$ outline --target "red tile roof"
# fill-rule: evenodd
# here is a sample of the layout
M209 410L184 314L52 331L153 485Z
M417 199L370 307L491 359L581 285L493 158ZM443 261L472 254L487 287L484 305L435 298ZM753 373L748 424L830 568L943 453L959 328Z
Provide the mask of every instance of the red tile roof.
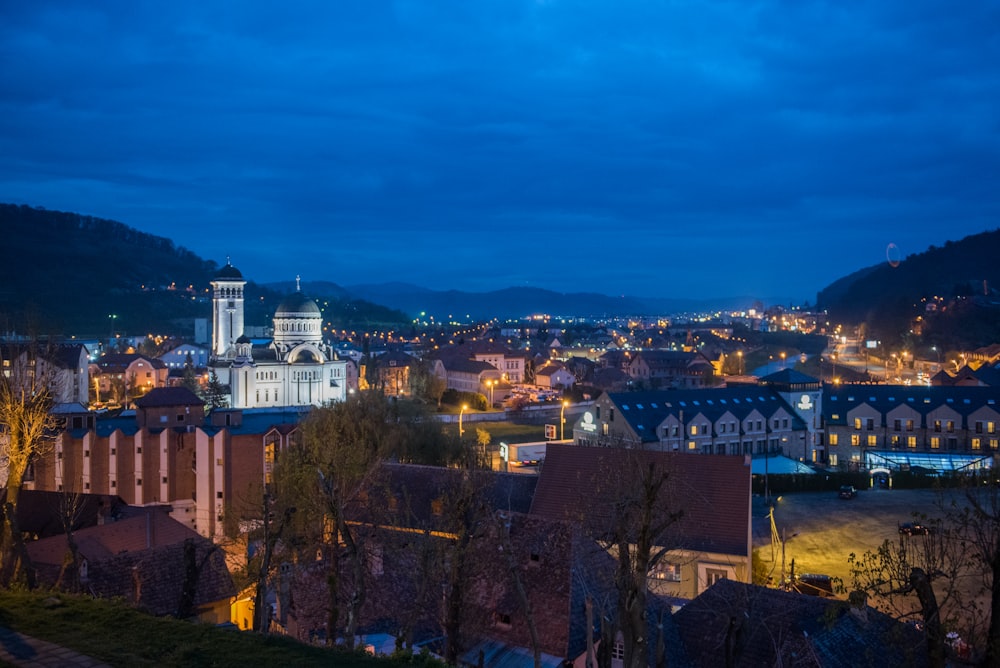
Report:
M593 528L604 526L612 519L612 507L626 496L622 491L630 482L624 478L632 477L640 466L652 465L669 475L660 493L658 507L661 512L683 512L679 521L668 529L660 544L664 547L716 552L750 557L750 468L741 457L688 454L642 450L557 444L549 443L531 508L531 513L555 519L576 519Z

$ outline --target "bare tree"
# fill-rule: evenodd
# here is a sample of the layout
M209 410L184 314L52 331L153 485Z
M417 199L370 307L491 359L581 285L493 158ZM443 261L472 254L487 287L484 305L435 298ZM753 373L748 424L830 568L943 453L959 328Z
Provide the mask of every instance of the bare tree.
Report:
M983 587L973 583L984 574L982 566L988 566L985 575L989 578L988 558L997 552L976 552L975 536L990 528L985 516L975 509L948 502L942 497L940 504L944 514L942 518L922 521L915 535L900 534L898 541L886 540L875 550L849 556L852 589L869 596L874 607L900 620L920 622L926 637L929 666L945 666L949 656L959 649L948 637L948 632L956 632L966 642L976 643L981 636L984 619L988 623L990 616L984 613L982 602Z
M26 581L30 576L27 553L17 518L19 494L30 463L49 447L56 424L50 412L53 404L53 388L54 378L45 362L44 351L38 344L33 343L23 346L3 345L0 354L0 457L5 465L7 495L3 510L3 535L0 541L0 582L8 585L15 581Z

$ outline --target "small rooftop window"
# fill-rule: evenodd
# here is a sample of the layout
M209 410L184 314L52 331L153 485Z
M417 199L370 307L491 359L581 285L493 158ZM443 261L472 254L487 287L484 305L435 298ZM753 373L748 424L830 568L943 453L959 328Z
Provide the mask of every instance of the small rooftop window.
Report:
M639 403L635 405L638 410L644 410L644 408L643 404Z
M622 406L621 406L624 411L630 410L630 406L626 404L622 404Z

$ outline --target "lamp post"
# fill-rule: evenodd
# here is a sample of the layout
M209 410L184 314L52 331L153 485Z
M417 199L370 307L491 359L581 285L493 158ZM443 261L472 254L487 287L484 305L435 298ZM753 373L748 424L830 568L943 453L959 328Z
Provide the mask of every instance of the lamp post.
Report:
M786 354L783 350L780 354L780 356L782 363L782 370L786 369L785 362L786 358Z
M570 403L566 400L561 401L560 418L560 440L564 440L564 430L565 420L564 415L565 409Z
M738 349L737 353L738 360L738 375L743 376L743 351Z
M490 398L490 407L492 410L494 403L494 397L493 390L495 385L497 381L491 379L486 381L488 388L489 386Z
M464 436L463 422L463 418L464 412L469 408L464 403L461 407L459 417L459 433L460 439Z

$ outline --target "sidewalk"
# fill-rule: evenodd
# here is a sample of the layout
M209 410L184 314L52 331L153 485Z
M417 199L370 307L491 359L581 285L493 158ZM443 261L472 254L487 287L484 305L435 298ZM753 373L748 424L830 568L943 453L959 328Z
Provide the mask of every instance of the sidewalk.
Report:
M0 628L0 660L19 666L55 668L63 667L76 668L109 668L107 665L69 649L4 628Z

